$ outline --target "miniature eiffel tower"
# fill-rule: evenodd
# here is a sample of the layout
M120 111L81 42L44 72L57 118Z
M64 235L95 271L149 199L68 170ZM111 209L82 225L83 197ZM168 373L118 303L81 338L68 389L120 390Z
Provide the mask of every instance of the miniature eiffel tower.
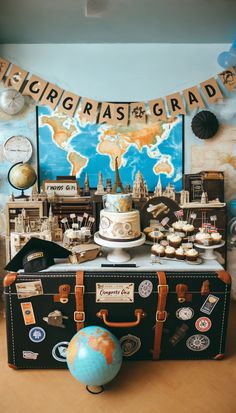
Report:
M125 191L122 184L119 173L118 167L118 163L117 161L118 157L116 157L115 160L115 169L116 177L114 185L112 189L111 193L117 193L117 189L120 188L121 192L124 193L125 193Z

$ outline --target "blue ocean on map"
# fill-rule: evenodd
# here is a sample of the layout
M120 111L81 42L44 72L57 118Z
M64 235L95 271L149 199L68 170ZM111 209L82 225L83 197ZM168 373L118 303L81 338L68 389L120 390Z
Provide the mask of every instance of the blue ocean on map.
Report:
M179 116L177 121L168 133L167 138L161 141L161 143L152 147L143 146L140 152L136 145L131 144L123 155L122 164L119 171L123 186L129 183L132 186L136 173L140 170L148 186L149 191L153 191L158 181L159 175L154 173L153 168L157 162L163 159L169 159L172 166L172 174L162 173L160 175L161 183L164 189L171 182L175 187L176 191L180 191L182 187L183 159L183 117ZM88 173L90 188L96 188L98 181L98 175L101 170L103 176L104 184L107 178L111 178L113 184L115 179L115 172L111 168L111 160L109 155L100 154L97 149L100 140L100 136L104 130L105 125L86 123L88 124L81 125L78 119L67 117L65 123L69 125L72 120L79 132L73 136L69 141L69 150L77 152L88 160L86 167L82 169L77 178L82 188L86 172ZM40 187L44 180L50 180L55 179L59 176L71 176L72 166L67 158L68 152L68 146L63 148L59 147L53 140L53 131L52 127L41 122L43 116L47 116L56 118L57 115L49 107L38 107L38 151L39 173Z

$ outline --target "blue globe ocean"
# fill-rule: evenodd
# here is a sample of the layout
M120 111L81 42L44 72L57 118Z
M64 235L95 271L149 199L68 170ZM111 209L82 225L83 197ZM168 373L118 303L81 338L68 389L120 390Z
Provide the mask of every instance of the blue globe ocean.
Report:
M90 386L101 386L111 381L117 374L120 369L122 362L122 351L119 342L116 337L107 330L101 327L95 326L89 326L79 331L72 339L69 344L67 352L67 361L68 367L72 375L80 382Z

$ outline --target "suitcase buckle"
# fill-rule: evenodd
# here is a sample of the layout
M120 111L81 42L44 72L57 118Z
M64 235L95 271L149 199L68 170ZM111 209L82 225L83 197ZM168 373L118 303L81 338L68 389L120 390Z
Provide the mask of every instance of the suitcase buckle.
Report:
M83 311L75 311L74 314L74 321L79 323L83 323L85 320L85 312ZM81 319L77 319L77 315L78 316L81 315L82 315L82 318Z
M166 287L166 294L168 294L169 290L169 285L160 284L159 286L158 284L157 291L159 295L160 293L160 288L165 287Z
M156 322L159 322L164 323L166 321L167 317L167 311L157 311L156 314ZM158 318L160 312L161 313L163 314L164 312L164 318L163 320Z
M84 296L85 290L85 286L83 285L77 285L79 284L75 285L75 291L74 289L76 295L77 293L77 288L82 288L82 293Z

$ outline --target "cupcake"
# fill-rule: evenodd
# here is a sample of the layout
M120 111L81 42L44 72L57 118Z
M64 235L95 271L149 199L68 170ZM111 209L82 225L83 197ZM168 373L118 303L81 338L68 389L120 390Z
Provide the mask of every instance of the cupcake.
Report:
M200 232L196 234L195 239L197 243L208 246L213 244L213 240L210 234L208 233Z
M185 258L185 252L183 248L181 247L180 247L176 249L175 253L175 257L180 260L184 260Z
M167 236L167 240L169 241L169 245L173 247L177 248L181 245L182 239L179 235L173 234L171 234Z
M186 259L189 261L196 261L199 255L199 254L193 247L192 249L186 250Z
M162 245L156 244L152 246L151 249L151 253L155 255L160 257L164 257L165 255L165 249Z
M143 231L145 234L145 235L149 236L147 235L155 229L152 227L147 227L143 229Z
M187 224L187 221L183 221L179 220L181 221L177 221L172 224L172 226L175 231L182 231L183 227L183 226Z
M165 249L165 256L168 258L175 258L175 248L170 246L167 246Z
M222 239L222 235L218 232L214 232L210 234L212 235L211 236L213 243L214 244L220 244L220 243Z
M186 235L192 235L194 233L194 229L195 229L193 225L191 224L185 224L182 229L183 231L183 233L184 231Z
M156 242L158 242L164 238L164 234L160 231L156 230L148 233L148 237L151 241Z

